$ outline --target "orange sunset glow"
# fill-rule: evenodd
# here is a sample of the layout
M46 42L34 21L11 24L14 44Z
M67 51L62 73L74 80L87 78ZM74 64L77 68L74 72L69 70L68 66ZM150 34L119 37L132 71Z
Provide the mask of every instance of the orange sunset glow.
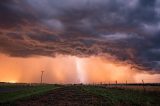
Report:
M130 65L120 65L103 59L102 57L94 56L86 58L75 57L75 56L58 55L55 57L42 57L36 56L38 57L22 58L10 57L6 55L1 54L0 57L1 58L0 65L1 69L0 70L0 81L13 83L17 82L34 83L39 83L40 81L41 70L45 71L44 72L44 82L47 83L66 83L64 84L71 83L115 83L116 80L121 83L125 83L126 80L131 83L139 83L143 79L147 82L156 82L160 81L160 75L158 74L153 74L140 72L136 70L131 70Z

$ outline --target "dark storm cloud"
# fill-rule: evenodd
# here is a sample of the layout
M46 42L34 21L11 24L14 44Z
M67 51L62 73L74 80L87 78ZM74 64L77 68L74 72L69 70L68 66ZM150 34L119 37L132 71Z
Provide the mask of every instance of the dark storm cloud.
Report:
M89 0L23 0L6 0L4 1L0 1L0 51L8 54L12 56L26 57L34 55L54 56L57 54L64 54L82 56L87 56L103 54L109 54L116 58L119 62L126 62L133 65L133 68L153 70L159 73L160 65L160 43L159 45L160 39L160 2L157 0Z

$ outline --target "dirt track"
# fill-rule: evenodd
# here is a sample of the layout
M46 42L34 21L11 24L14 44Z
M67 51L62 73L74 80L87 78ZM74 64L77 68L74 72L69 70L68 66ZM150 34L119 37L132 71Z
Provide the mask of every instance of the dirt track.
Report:
M105 101L102 97L98 97L94 95L87 93L81 90L80 87L74 87L69 86L67 87L63 87L52 91L42 96L37 97L33 97L29 99L21 101L17 101L16 104L16 105L21 106L100 106L105 103Z

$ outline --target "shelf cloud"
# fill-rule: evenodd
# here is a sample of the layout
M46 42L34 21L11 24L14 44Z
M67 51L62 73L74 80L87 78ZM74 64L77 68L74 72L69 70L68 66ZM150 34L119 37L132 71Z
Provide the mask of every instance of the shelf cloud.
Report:
M120 62L130 64L135 68L141 70L145 70L152 71L156 73L160 73L160 35L160 4L159 0L113 0L55 0L7 0L3 1L0 1L0 52L7 54L13 57L29 57L37 55L44 56L54 56L57 54L71 55L75 56L86 57L97 55L102 55L104 56L109 55L114 58L115 62Z

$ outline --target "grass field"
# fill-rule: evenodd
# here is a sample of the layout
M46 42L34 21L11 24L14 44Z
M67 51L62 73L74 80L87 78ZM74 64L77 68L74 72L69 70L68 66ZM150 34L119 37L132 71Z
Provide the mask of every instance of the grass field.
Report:
M108 105L112 105L117 106L117 105L124 106L122 105L133 106L160 106L160 92L158 91L151 92L149 91L145 92L137 90L117 88L106 88L93 86L90 86L86 87L81 88L87 92L100 96L104 97L107 101L108 99Z
M0 87L0 101L2 106L8 105L11 106L15 105L18 106L160 106L160 86L144 86L149 90L145 91L141 90L142 86L134 86L114 87L109 87L102 85L51 85L47 85L31 84L33 85L27 84L1 84Z
M57 86L53 85L47 85L31 84L33 85L27 84L1 84L0 87L0 103L11 102L18 99L22 99L23 98L33 96L31 95L43 94L43 93L57 88Z

